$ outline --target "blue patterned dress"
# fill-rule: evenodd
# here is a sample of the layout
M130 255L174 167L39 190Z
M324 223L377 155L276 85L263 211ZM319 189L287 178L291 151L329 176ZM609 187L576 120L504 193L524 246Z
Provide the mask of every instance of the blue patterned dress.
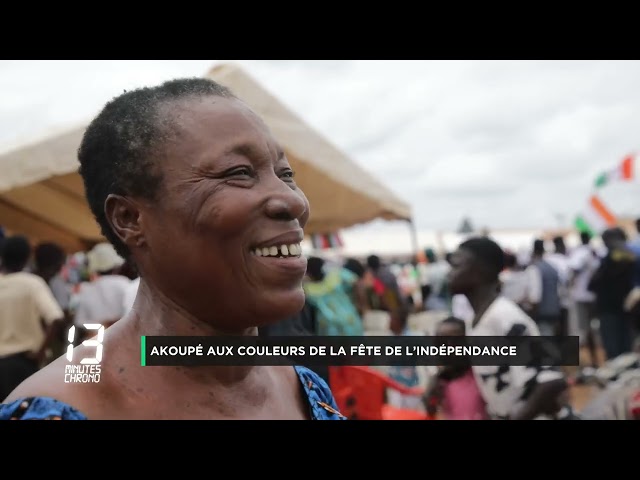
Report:
M49 397L33 397L19 399L7 404L0 404L0 420L88 420L85 415L71 406ZM325 381L312 371L305 367L296 365L295 369L299 379L302 384L309 406L310 415L312 420L344 420L347 418L339 413L332 393Z

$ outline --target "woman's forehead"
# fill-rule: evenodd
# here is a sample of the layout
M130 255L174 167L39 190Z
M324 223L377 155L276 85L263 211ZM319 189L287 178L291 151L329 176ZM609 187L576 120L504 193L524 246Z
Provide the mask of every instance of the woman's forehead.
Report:
M227 98L211 95L200 97L189 97L175 100L170 102L165 106L167 115L178 125L187 126L194 126L211 123L222 123L227 124L230 122L236 127L243 125L266 128L266 126L260 117L243 102L234 98Z
M268 128L261 118L242 102L238 100L219 97L208 97L204 99L190 99L175 103L168 115L172 116L177 135L177 144L186 149L193 150L201 148L219 155L237 154L247 156L255 156L266 147L272 151L276 150L279 157L283 152Z

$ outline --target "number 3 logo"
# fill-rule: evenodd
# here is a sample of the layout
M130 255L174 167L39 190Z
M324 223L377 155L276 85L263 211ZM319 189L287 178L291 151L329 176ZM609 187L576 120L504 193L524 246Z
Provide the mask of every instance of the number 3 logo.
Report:
M102 360L103 348L104 326L101 324L83 324L83 327L88 330L97 330L97 339L87 340L83 341L82 345L88 347L96 347L95 357L85 357L79 362L82 364L99 364ZM69 330L68 335L68 340L69 344L67 348L67 352L66 356L68 361L71 362L73 358L74 343L76 330L76 326L72 326Z

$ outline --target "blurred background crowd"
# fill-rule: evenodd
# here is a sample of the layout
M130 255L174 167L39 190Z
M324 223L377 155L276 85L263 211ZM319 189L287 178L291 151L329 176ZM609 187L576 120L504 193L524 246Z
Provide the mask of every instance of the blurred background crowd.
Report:
M567 246L563 237L534 240L528 255L517 255L507 249L500 249L498 292L534 321L542 336L578 335L581 343L580 367L564 369L571 386L570 404L588 418L632 418L638 414L640 329L640 219L632 232L617 227L606 230L599 239L583 232L577 245ZM113 325L131 309L137 293L138 279L135 268L119 256L109 243L99 243L90 250L69 255L55 243L32 244L24 235L3 236L0 284L0 397L6 397L21 381L64 353L69 344L77 345L94 334L83 327L87 324ZM260 335L318 335L322 336L405 335L463 335L471 330L476 315L467 295L452 291L450 281L455 252L439 252L427 247L417 257L385 258L374 254L361 258L323 257L321 249L308 251L308 268L304 285L307 301L301 314L260 330ZM315 368L336 391L348 383L350 402L372 402L382 418L487 418L486 403L469 368L453 374L444 367L351 367L346 380L328 368ZM443 379L456 380L462 389L442 389ZM489 252L483 260L496 262ZM69 338L70 327L75 326L73 338ZM357 418L359 410L354 407L352 416ZM482 257L482 247L475 252Z

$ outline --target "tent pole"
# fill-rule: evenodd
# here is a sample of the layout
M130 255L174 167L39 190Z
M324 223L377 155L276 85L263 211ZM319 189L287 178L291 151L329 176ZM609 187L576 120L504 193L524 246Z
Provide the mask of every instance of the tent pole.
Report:
M419 249L417 235L417 231L414 223L412 219L407 219L410 230L411 239L414 258L418 258Z

